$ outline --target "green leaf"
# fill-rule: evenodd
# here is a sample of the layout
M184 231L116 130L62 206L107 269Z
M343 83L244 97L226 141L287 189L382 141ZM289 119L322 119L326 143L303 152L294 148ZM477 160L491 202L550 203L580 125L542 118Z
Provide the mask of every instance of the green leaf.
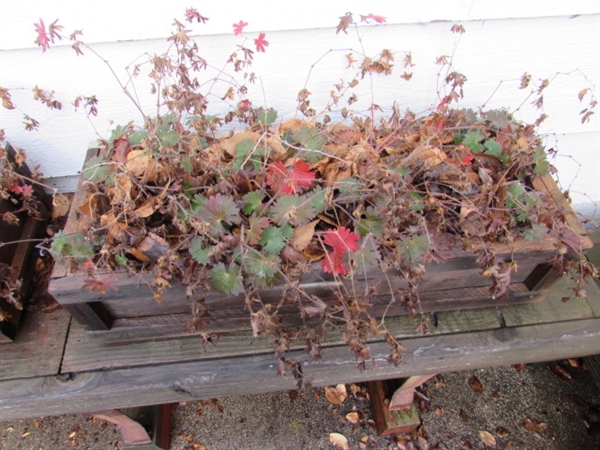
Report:
M263 279L274 279L278 274L278 270L281 265L281 261L279 257L274 254L269 254L263 255L255 251L253 251L248 253L244 259L244 267L248 272L256 277Z
M487 140L484 144L486 149L484 153L495 156L505 165L509 162L509 156L503 153L499 142L495 140Z
M499 130L504 127L509 123L511 118L509 114L506 110L502 109L498 109L494 110L490 110L484 113L486 118L486 121L490 123L494 127Z
M292 136L295 142L306 150L300 151L300 156L307 161L311 163L317 162L319 160L323 157L322 151L326 143L326 141L321 134L321 131L317 128L304 125L301 128L292 132Z
M246 202L243 208L243 214L250 215L255 212L259 211L262 207L262 201L264 198L264 193L258 190L246 194L241 198Z
M462 143L468 147L471 151L476 152L482 152L484 148L480 143L485 137L482 132L478 129L474 130L469 130L464 136Z
M415 192L409 192L409 198L414 201L410 203L409 210L413 211L418 212L423 210L425 206L421 201L423 197L421 193Z
M548 231L547 227L537 224L532 224L530 229L525 230L523 235L526 241L538 241L544 238Z
M281 196L272 207L270 211L273 216L273 220L281 226L291 223L295 226L300 226L308 224L316 215L315 211L311 203L310 199L304 196L290 195Z
M94 255L94 251L91 242L85 239L84 235L81 233L77 233L69 235L65 234L63 230L62 230L56 234L50 248L50 252L55 259L68 258L82 263Z
M263 246L263 250L268 253L279 254L283 248L287 245L286 241L292 237L293 233L293 227L286 225L282 227L272 226L267 227L262 233L258 244Z
M109 139L110 142L114 142L114 141L119 139L126 135L127 127L125 127L121 125L117 125L111 132L111 135Z
M123 267L127 265L128 260L126 256L119 254L117 254L113 256L117 265Z
M210 257L210 253L214 248L214 246L208 246L204 249L205 239L199 236L192 240L189 250L190 254L194 260L203 265L208 264Z
M146 130L138 130L128 138L130 145L139 145L141 142L143 138L147 137L150 133Z
M360 242L358 250L350 254L351 260L355 269L355 273L359 274L363 274L366 272L379 266L380 255L377 249L377 246L372 237L373 236L368 236Z
M364 187L362 183L358 179L351 177L336 183L336 187L342 195L347 196L359 196Z
M210 232L212 236L217 236L225 231L222 223L233 224L238 224L241 222L240 211L233 197L229 195L225 195L218 193L209 197L209 198L198 211L199 216L204 222L208 223L211 228Z
M110 165L106 165L106 160L100 156L96 156L89 159L85 164L83 172L83 177L88 180L92 182L100 182L105 181L108 177L110 173L111 169Z
M309 199L314 210L315 214L319 214L324 211L328 203L326 197L327 191L320 186L318 186L310 192L306 193L307 194L303 195Z
M359 220L357 224L356 229L361 236L365 236L372 233L375 237L379 237L383 236L384 231L385 219L381 213L377 211L374 207L368 207L365 213L365 218Z
M403 259L412 262L417 262L429 249L429 243L426 237L422 235L416 235L411 238L403 239L397 242L399 248Z
M231 264L228 271L223 263L218 263L210 270L211 280L214 288L223 293L233 295L237 295L244 292L242 281L239 271L239 267L235 264Z
M260 112L257 117L257 122L258 122L263 125L267 126L274 122L276 120L277 116L277 111L272 108L269 108L268 110Z
M539 176L544 175L549 173L550 165L547 159L547 155L545 149L542 147L538 147L533 155L533 159L535 164L534 169L534 174Z
M188 156L183 156L181 160L182 165L185 171L188 175L191 174L193 169L190 157Z
M235 170L241 169L250 151L251 152L255 145L254 141L250 139L246 139L238 143L235 148L235 159L232 164L232 168Z

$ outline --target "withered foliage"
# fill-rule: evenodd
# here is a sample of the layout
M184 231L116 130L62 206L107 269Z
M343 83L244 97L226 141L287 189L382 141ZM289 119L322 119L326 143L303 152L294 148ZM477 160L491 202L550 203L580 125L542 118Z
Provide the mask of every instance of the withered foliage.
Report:
M534 180L553 171L534 126L518 122L507 110L476 111L450 107L463 98L467 77L453 69L450 56L439 57L447 90L437 107L422 115L396 109L386 115L373 103L368 118L346 108L359 100L353 89L364 78L393 75L395 55L386 48L373 58L354 52L345 55L356 76L334 85L327 113L339 112L339 122L312 109L307 86L299 91L297 111L306 119L278 120L276 110L257 107L245 96L256 77L250 70L255 53L241 44L225 63L243 82L220 71L218 79L202 79L202 74L209 66L185 25L176 20L170 52L134 67L132 78L150 67L151 90L166 113L144 117L144 124L118 126L104 143L102 154L87 161L83 174L84 203L76 205L82 232L56 236L51 251L55 257L67 259L77 271L91 261L94 267L111 271L154 274L151 284L157 301L173 283L182 283L194 308L188 329L201 332L204 344L217 341L217 336L201 331L212 318L203 301L210 290L235 298L247 309L254 335L272 338L280 374L291 372L301 386L307 383L300 362L285 357L293 341L303 340L310 355L318 360L327 332L337 332L353 351L362 369L374 361L366 341L382 335L391 348L390 363L401 364L403 348L373 311L386 313L391 304L403 305L412 317L421 313L419 294L429 266L466 251L474 255L481 267L481 275L490 279L490 295L498 299L508 296L512 273L518 268L518 261L502 259L494 250L496 244L509 245L518 240L553 240L557 252L550 262L562 273L573 269L578 281L595 271L581 255L582 241L568 228L567 213L546 191L536 190ZM232 106L225 115L209 115L209 102L217 98ZM92 272L86 287L102 292L113 289L110 283L95 280ZM84 97L76 103L95 115L96 97ZM349 13L341 17L337 33L357 24ZM384 23L384 16L360 16L363 23ZM241 123L244 131L225 133L224 124ZM260 53L268 45L261 32L255 45ZM429 320L423 317L416 331L427 333ZM415 66L407 52L402 70ZM187 15L187 21L204 22L207 18ZM10 93L1 90L4 104L10 104ZM222 81L230 80L223 92L215 92ZM543 107L540 87L536 106ZM464 33L462 26L454 26L452 32ZM135 103L135 98L122 83L125 92ZM51 96L39 97L42 102L51 102ZM410 72L400 76L409 81Z

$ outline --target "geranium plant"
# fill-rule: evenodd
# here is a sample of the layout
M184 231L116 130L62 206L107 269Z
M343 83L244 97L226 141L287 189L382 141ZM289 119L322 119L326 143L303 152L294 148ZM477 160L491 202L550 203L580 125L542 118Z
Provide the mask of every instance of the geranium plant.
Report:
M390 363L402 362L402 345L385 328L385 318L376 319L367 311L373 297L386 295L390 303L403 304L411 315L419 315L419 287L430 263L443 261L456 247L475 252L483 276L490 278L490 295L499 300L506 296L518 261L497 258L493 243L552 238L557 246L550 264L574 277L573 295L585 296L583 278L596 272L582 255L582 241L566 224L564 212L546 194L535 189L533 178L554 172L536 129L544 113L534 126L518 122L508 110L474 110L452 107L462 99L466 77L453 68L451 56L437 59L446 86L436 106L420 114L395 108L387 115L374 103L364 115L351 110L357 98L354 88L366 78L392 75L399 65L402 79L411 80L412 55L383 49L376 57L355 50L347 52L348 67L356 69L353 76L334 85L328 106L319 114L311 105L311 94L305 85L298 94L297 117L281 121L275 109L253 104L246 95L257 75L250 71L257 52L269 54L265 32L246 39L244 20L233 24L233 33L243 39L216 78L203 79L203 71L213 65L204 59L187 26L209 20L193 9L186 10L185 24L176 20L169 51L133 68L132 79L148 73L151 91L160 99L160 114L144 116L144 123L119 125L103 144L104 154L87 161L82 177L85 202L77 208L84 225L78 234L58 234L49 247L54 256L89 275L83 288L109 293L115 288L105 271L153 272L152 286L157 302L172 283L182 283L195 308L188 327L201 331L211 316L202 303L207 289L242 298L255 335L273 337L282 374L291 363L283 356L293 340L306 339L308 352L318 359L326 325L340 331L363 368L370 359L367 340L382 335L391 347ZM321 280L337 280L328 299L313 294L301 281L317 267ZM386 21L381 15L341 16L336 33L347 33L363 22L375 26ZM37 23L38 43L46 51L54 40L64 38L61 25ZM293 305L306 328L287 329L281 324L280 308ZM524 74L520 88L531 90L535 107L542 108L543 93L550 81L533 86L532 76ZM596 104L591 88L580 91L580 100L590 100L581 120L588 120ZM98 103L96 97L80 97L76 103L93 115ZM225 115L212 115L210 109L213 99L232 105ZM79 54L96 51L73 34L73 49ZM387 285L370 285L368 279L373 270L385 274ZM272 286L283 286L277 302L263 295ZM128 97L144 112L128 89L129 82L119 82ZM455 24L450 32L463 33L465 28ZM418 330L427 331L425 317Z

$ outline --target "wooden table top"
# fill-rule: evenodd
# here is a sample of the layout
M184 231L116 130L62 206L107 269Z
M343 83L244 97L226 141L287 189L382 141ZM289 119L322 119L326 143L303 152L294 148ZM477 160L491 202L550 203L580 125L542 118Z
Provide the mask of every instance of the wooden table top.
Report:
M276 363L271 344L246 332L223 334L218 344L204 347L197 336L125 343L106 342L90 336L64 310L49 314L33 313L27 314L14 342L0 345L0 420L93 411L294 389L297 383L293 376L284 377L276 375ZM529 363L600 354L600 291L593 280L588 286L588 297L562 302L561 298L569 292L568 280L560 279L550 293L529 304L496 306L470 310L441 312L436 315L436 326L432 323L428 334L420 335L414 331L420 319L405 316L385 319L387 327L405 347L405 363L396 367L386 362L390 347L382 340L370 343L372 362L366 371L359 371L353 354L337 335L330 334L321 361L314 361L302 351L302 343L293 348L287 357L301 361L305 379L318 386L448 372L521 363Z

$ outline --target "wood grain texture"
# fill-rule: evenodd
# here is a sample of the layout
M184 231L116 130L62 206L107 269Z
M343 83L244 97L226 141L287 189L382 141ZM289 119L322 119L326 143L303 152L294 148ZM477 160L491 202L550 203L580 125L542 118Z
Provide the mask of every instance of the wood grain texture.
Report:
M4 381L0 383L0 416L5 419L147 405L235 395L255 394L296 388L296 380L277 376L272 353L201 361L196 361L102 371L76 373L68 377L47 377ZM321 362L305 362L302 367L305 375L315 386L383 379L521 363L536 362L594 354L599 351L600 335L600 319L585 319L554 324L546 324L435 336L426 336L403 340L406 351L406 364L395 367L386 363L388 348L383 342L371 345L371 353L377 366L360 373L349 349L344 346L328 347ZM303 360L304 356L299 352L291 352L289 357ZM69 402L56 402L61 397Z
M4 380L9 379L38 377L49 375L55 375L59 373L64 347L71 318L65 311L58 311L50 314L36 313L26 313L22 325L17 331L14 341L7 344L0 344L0 379Z

